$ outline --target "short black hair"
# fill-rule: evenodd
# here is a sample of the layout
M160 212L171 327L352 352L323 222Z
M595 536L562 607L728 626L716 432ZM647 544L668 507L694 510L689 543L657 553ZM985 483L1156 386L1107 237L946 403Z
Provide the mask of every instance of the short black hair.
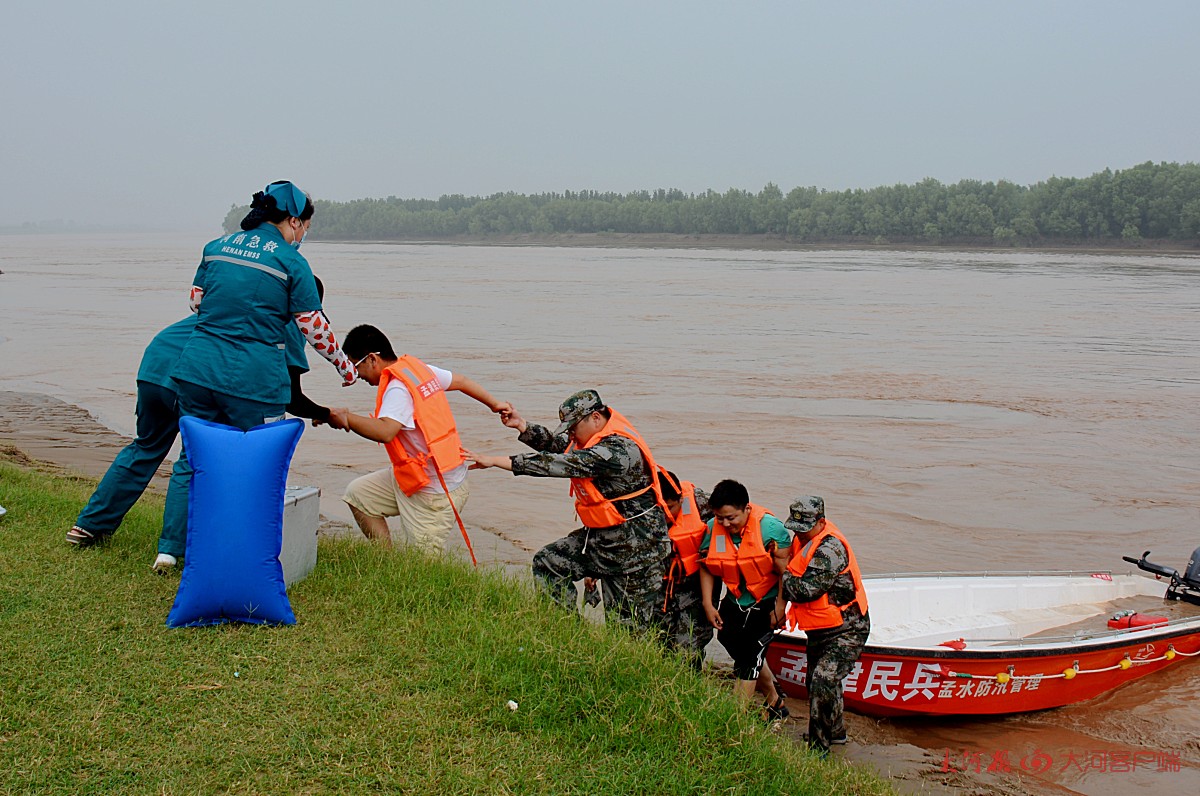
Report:
M681 486L677 475L673 472L660 469L657 475L659 486L665 501L676 501L681 499Z
M738 481L726 479L719 482L712 491L709 498L709 507L714 510L726 506L731 506L743 511L750 502L748 489Z
M376 353L385 360L394 361L397 357L388 338L377 328L371 325L364 324L355 327L348 332L342 344L343 351L353 362L361 359L371 353Z

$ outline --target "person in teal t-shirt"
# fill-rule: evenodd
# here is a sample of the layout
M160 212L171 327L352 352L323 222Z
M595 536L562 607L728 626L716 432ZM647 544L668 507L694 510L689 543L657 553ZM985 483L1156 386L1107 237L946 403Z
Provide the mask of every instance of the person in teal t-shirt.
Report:
M705 614L717 631L717 638L733 660L736 696L747 703L757 688L766 697L767 720L785 719L789 714L765 658L767 649L774 636L774 628L783 620L783 605L779 597L779 577L774 570L775 559L786 562L793 536L774 515L751 503L747 489L739 482L726 479L717 484L709 496L709 507L713 514L700 545L700 588ZM726 593L717 608L714 602L723 583ZM753 575L754 584L748 583L748 573Z

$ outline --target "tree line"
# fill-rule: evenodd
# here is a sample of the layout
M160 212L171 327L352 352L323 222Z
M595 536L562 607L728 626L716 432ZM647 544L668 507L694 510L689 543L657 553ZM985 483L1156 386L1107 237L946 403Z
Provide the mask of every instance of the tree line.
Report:
M767 235L802 243L842 242L1035 244L1041 242L1076 243L1122 241L1195 241L1200 238L1200 164L1147 162L1122 171L1107 169L1085 178L1053 178L1031 185L971 180L946 185L930 177L915 184L835 191L800 186L785 194L772 182L757 193L737 189L688 193L674 189L617 193L584 190L530 195L503 192L486 197L446 195L436 199L362 199L345 202L317 201L313 239L340 240L402 240L572 233L643 233L739 235ZM233 206L225 221L226 231L235 231L248 208Z

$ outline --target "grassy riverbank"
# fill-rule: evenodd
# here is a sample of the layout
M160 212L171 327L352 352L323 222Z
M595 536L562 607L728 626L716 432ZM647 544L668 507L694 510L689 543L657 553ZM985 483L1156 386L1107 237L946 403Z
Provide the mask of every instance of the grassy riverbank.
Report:
M34 467L0 460L0 503L9 510L0 527L0 793L311 793L402 792L440 793L887 793L889 786L863 770L816 760L733 705L728 684L696 676L653 647L611 627L597 627L572 619L499 573L477 573L467 564L383 551L358 541L321 542L318 568L289 595L300 623L286 629L237 626L169 631L164 624L179 576L156 577L149 569L162 501L151 497L136 506L117 536L101 549L70 550L62 538L94 484Z

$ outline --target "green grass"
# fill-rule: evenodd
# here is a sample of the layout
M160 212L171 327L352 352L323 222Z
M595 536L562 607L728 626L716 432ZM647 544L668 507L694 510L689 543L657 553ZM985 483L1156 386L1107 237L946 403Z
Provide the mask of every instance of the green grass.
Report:
M356 540L321 541L317 569L289 593L299 624L280 628L239 625L171 630L164 625L179 579L150 572L162 501L150 495L135 507L114 539L97 549L72 550L63 539L94 483L0 461L0 503L10 510L0 524L0 792L5 793L714 793L888 793L888 785L864 770L816 759L735 706L729 684L694 674L657 648L614 627L591 625L565 613L499 572L476 572L463 562L385 551Z

